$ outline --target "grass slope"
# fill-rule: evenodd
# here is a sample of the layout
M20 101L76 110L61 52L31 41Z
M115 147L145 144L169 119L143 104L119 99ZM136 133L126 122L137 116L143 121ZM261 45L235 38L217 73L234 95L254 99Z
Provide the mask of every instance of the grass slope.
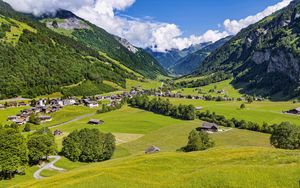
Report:
M300 116L284 114L283 112L300 106L300 104L294 104L291 102L272 102L268 101L260 102L255 102L251 104L246 104L246 109L242 110L241 111L240 106L243 102L234 101L228 102L203 101L199 100L177 99L169 98L170 101L175 104L191 104L195 106L202 106L204 111L208 110L212 112L216 112L218 114L223 115L228 118L235 118L241 120L251 121L256 122L261 124L264 122L271 124L285 122L287 121L296 124L300 125Z
M288 151L265 148L248 148L231 149L217 148L202 152L187 153L163 153L151 155L134 156L122 159L111 160L103 163L93 164L81 167L70 172L40 181L33 181L20 184L21 187L72 187L76 188L87 187L186 187L265 187L279 188L290 187L288 188L298 187L300 168L300 151Z

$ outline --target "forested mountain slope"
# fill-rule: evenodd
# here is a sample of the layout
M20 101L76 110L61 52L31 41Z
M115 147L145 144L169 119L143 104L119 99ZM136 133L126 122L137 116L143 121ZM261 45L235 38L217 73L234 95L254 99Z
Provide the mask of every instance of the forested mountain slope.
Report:
M244 92L269 96L276 96L280 98L290 98L300 95L299 89L300 67L300 0L295 0L287 7L279 11L257 23L250 26L239 33L229 42L214 52L203 62L198 70L195 74L200 75L221 71L234 74L235 79L234 84L243 88Z
M76 16L72 13L64 10L60 10L54 15L45 15L40 18L42 22L46 24L49 28L59 33L64 35L75 39L80 42L81 42L94 49L106 53L110 57L116 60L135 71L147 77L152 78L156 78L157 75L162 74L167 74L164 70L156 60L144 50L133 46L125 40L110 34L103 29L96 26Z
M32 97L57 91L61 91L62 87L80 83L89 85L88 89L93 88L93 92L104 92L114 90L109 86L102 83L105 80L113 82L121 86L125 87L126 78L137 78L134 74L119 66L104 56L100 55L98 51L85 45L71 38L56 33L49 29L43 24L36 20L31 16L26 15L16 12L6 3L0 1L0 98L6 98L19 96Z

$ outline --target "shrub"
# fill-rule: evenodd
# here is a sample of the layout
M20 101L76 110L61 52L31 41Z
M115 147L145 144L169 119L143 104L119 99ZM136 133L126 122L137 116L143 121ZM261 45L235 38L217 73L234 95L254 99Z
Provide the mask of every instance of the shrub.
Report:
M300 128L287 122L285 122L278 125L276 125L272 126L273 130L273 132L270 139L271 145L272 145L277 148L286 149L300 149Z
M214 141L212 141L207 132L201 131L193 130L189 135L187 146L186 146L180 149L185 152L200 151L205 150L214 146Z

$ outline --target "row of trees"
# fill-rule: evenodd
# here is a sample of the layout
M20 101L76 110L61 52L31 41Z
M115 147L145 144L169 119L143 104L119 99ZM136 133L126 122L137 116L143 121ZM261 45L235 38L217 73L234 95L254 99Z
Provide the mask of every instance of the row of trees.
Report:
M180 119L187 120L194 120L196 116L195 113L195 107L192 105L178 105L178 106L171 104L169 100L164 100L160 98L154 98L150 100L150 98L146 95L138 95L129 100L129 104L134 107L140 108L145 110L164 115L169 116Z
M197 114L199 118L200 119L208 122L215 123L222 126L243 129L271 134L270 142L274 147L284 149L300 149L300 127L295 125L293 125L288 122L284 122L280 124L267 125L269 124L263 122L262 126L257 123L249 121L248 122L243 120L237 120L234 118L230 119L226 119L224 116L215 114L216 113L211 113L208 111L205 112L199 113Z
M110 133L102 133L97 129L83 129L79 131L74 131L65 138L64 137L63 143L62 154L66 157L72 161L91 162L98 162L110 159L112 156L116 147L115 142L115 136Z
M34 133L28 137L28 139L23 136L17 129L11 128L7 128L1 127L0 130L0 179L9 179L13 178L15 174L20 173L24 173L26 167L30 164L35 164L43 159L47 159L48 156L56 153L56 145L54 140L54 136L51 133L49 129L40 130Z

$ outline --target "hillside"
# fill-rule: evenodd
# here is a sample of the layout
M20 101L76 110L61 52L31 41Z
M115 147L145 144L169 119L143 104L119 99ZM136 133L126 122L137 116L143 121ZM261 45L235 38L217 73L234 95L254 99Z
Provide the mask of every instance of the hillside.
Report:
M177 75L186 75L191 73L194 72L205 59L206 57L210 55L210 53L224 45L224 44L230 40L232 36L230 36L211 44L201 49L182 58L178 60L174 66L170 67L170 70L171 72L176 74Z
M31 97L60 91L64 92L63 86L77 86L80 88L68 89L68 93L74 94L79 92L84 95L86 90L88 94L92 94L114 91L112 87L103 83L104 80L113 82L118 85L124 87L126 86L126 78L137 79L135 74L123 68L104 55L100 55L98 51L83 44L69 37L64 36L52 31L39 22L32 17L16 12L7 4L0 1L0 73L0 98L7 98L19 96Z
M150 54L166 69L168 69L176 64L176 62L185 57L205 47L211 43L202 43L200 44L194 45L188 48L182 50L174 49L168 50L165 52L156 52L149 48L146 49L146 51Z
M187 154L181 153L164 153L151 155L135 156L110 161L98 164L87 165L74 170L68 173L60 174L50 178L40 181L24 182L18 185L22 187L114 187L250 187L298 187L299 161L299 151L285 151L266 148L249 148L218 148L203 152L196 152Z
M289 6L279 11L255 24L251 25L247 28L243 30L227 43L209 56L201 65L196 74L205 74L219 71L223 71L234 74L235 79L233 83L236 87L242 87L244 92L252 94L268 96L273 96L277 98L290 98L295 96L299 96L299 76L300 71L299 67L300 63L299 59L300 55L300 39L299 41L300 32L299 28L300 24L300 0L295 0Z
M110 34L104 30L76 16L72 13L68 11L61 10L56 13L56 16L50 15L45 15L39 18L49 28L56 32L75 39L80 42L96 50L106 54L110 57L120 62L124 65L133 70L149 78L156 78L157 75L161 74L165 75L166 73L164 70L154 58L143 50L143 49L132 46L129 42L124 39L114 36Z

